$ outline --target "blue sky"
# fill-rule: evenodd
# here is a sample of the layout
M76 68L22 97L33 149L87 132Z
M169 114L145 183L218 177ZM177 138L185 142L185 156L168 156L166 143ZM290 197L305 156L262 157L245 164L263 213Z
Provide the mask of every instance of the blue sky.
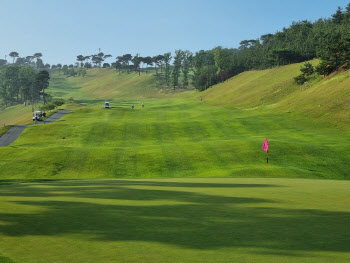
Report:
M67 64L74 63L77 55L89 55L97 53L99 48L106 54L110 54L114 57L127 53L135 54L139 53L143 56L160 54L178 49L190 50L194 52L203 49L210 49L216 46L230 47L238 47L241 40L248 39L255 39L266 33L274 33L284 27L288 27L293 21L306 20L314 21L320 18L328 18L335 12L338 6L345 7L350 0L311 0L209 0L149 0L145 1L137 0L130 1L114 0L10 0L0 0L0 59L12 51L18 51L21 56L27 56L39 52L43 53L44 63L57 64Z

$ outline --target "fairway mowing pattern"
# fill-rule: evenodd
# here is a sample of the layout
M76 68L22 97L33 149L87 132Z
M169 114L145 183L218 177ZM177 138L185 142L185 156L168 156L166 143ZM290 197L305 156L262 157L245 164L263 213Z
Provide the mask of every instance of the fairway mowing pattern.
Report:
M331 262L344 263L350 261L350 232L348 226L350 222L349 192L350 182L344 181L311 180L297 179L212 178L179 179L105 180L48 181L27 183L13 183L9 180L0 183L0 254L0 259L12 259L0 262L36 263L59 262L123 262L127 263L168 262L210 262L214 263L229 262L245 262L326 263Z
M325 127L303 118L291 117L287 114L265 114L247 111L221 108L188 100L145 100L147 107L142 110L140 101L112 101L113 109L106 110L94 104L75 110L53 123L28 127L15 142L8 147L2 147L0 154L0 178L18 179L23 178L77 179L89 178L206 177L291 177L349 179L350 147L350 136L348 132ZM267 136L270 142L269 156L270 160L269 174L266 173L266 156L261 146ZM135 103L135 109L131 110L130 104Z

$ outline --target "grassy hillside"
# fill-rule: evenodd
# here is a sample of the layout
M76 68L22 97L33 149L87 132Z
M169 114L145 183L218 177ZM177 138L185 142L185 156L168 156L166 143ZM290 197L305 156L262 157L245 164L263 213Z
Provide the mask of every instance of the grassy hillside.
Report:
M87 70L87 75L84 77L78 77L80 76L65 78L61 72L61 76L56 72L52 75L51 84L49 89L53 96L66 98L73 97L79 100L108 100L124 98L158 98L167 97L175 92L172 89L163 87L159 78L155 76L155 71L151 70L147 73L143 72L140 76L135 72L127 73L119 73L113 68L99 69L93 69ZM177 95L179 95L179 91L177 91Z
M205 91L202 96L208 102L212 104L244 109L249 109L261 113L276 113L288 112L293 116L295 115L307 117L311 120L319 120L329 125L350 128L350 91L348 87L350 86L350 76L349 71L339 72L325 78L311 81L301 86L295 84L292 78L300 74L300 67L303 63L266 70L245 72L221 84L219 84ZM312 64L316 65L318 61L311 61Z
M51 73L50 85L47 91L52 95L54 99L61 98L67 99L71 97L79 101L87 101L92 102L96 100L110 100L124 98L155 98L170 97L174 95L174 91L169 88L165 88L160 85L159 79L155 75L155 71L151 70L147 73L143 72L140 77L135 73L123 73L119 74L115 69L89 69L85 77L74 77L66 78L63 74L63 72L53 71ZM11 107L5 108L0 111L0 135L4 129L4 125L27 124L31 122L32 118L32 106L17 105ZM182 91L176 91L176 96L180 97L184 95ZM40 104L36 104L35 110L39 110ZM70 104L69 109L77 108Z
M16 124L26 124L31 122L32 120L32 106L16 105L17 106L13 106L5 108L0 111L0 128L4 126L5 123L5 125Z

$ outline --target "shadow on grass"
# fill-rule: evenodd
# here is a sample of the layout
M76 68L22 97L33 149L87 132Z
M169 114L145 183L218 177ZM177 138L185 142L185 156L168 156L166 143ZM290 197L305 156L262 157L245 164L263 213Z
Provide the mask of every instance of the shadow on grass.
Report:
M45 189L45 185L15 185L8 189L2 188L0 192L2 196L16 196L15 204L41 207L38 213L18 214L0 212L0 218L5 224L0 225L0 233L10 236L24 236L31 235L52 236L76 233L86 234L88 238L104 241L135 241L156 242L194 249L217 249L229 247L264 249L279 251L291 255L298 256L301 252L324 251L349 252L350 234L348 227L350 223L350 213L316 210L290 209L271 207L276 201L269 199L225 196L200 193L195 192L197 188L190 192L168 187L181 185L192 187L184 183L160 182L144 182L124 181L123 184L102 183L90 181L85 183L73 182L72 186L65 184L54 183ZM142 185L149 187L153 183L157 186L164 186L164 189L137 189L132 187ZM42 196L41 200L26 200L26 196ZM238 187L247 187L243 184L237 187L233 184L231 188ZM255 185L251 191L263 186ZM56 200L44 200L53 196ZM211 184L201 184L206 187ZM61 202L60 197L66 197Z
M64 181L68 181L65 179L0 179L0 185L14 184L23 183L40 183L47 182Z
M0 254L0 262L3 263L16 263L16 262L7 257L3 256Z

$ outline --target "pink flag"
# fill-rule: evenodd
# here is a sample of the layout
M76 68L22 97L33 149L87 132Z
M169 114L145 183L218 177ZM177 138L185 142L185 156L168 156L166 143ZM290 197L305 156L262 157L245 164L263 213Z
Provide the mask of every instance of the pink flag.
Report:
M266 137L264 144L263 144L262 148L266 153L268 151L268 147L269 147L268 143L268 139Z

